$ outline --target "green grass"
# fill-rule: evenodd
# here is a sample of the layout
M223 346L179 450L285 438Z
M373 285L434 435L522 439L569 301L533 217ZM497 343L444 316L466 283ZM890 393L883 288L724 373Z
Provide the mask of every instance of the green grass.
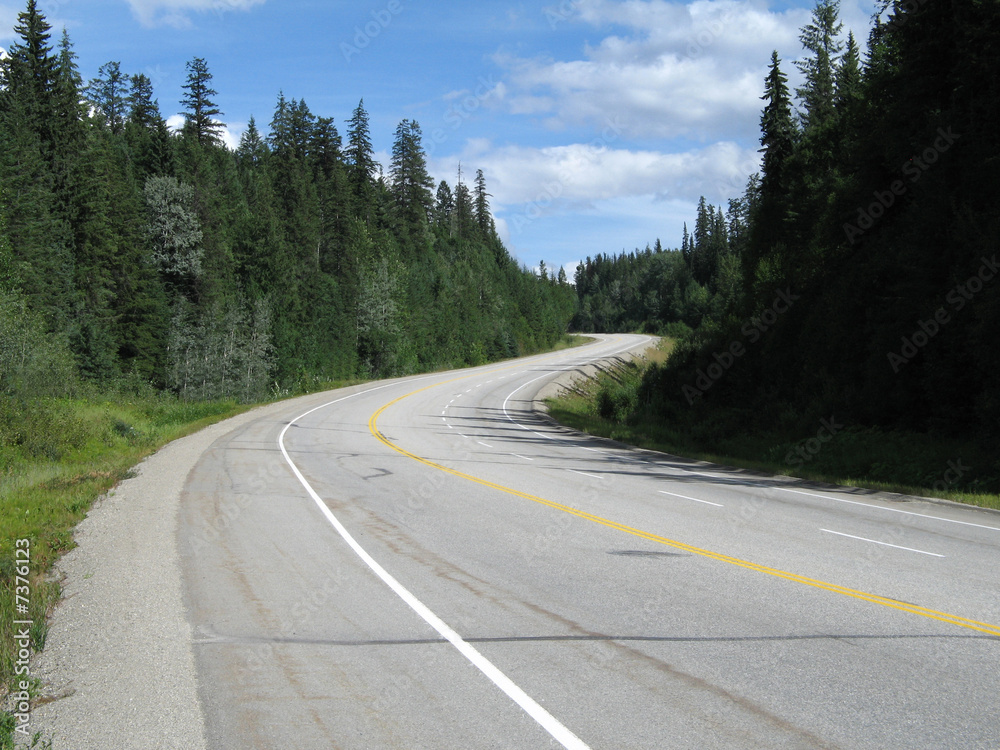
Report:
M551 348L546 350L548 352L556 352L581 346L596 340L592 337L579 334L564 334Z
M31 650L41 651L47 635L47 616L60 594L58 582L50 579L51 565L58 556L73 547L73 529L99 497L132 473L132 467L163 444L250 408L232 401L191 403L163 395L111 394L98 398L20 400L0 394L0 598L0 693L4 694L18 683L15 677L17 646L14 637L16 567L14 550L18 539L30 542L28 612L16 619L31 619ZM12 737L7 714L0 713L0 750L11 745Z
M819 431L792 437L755 431L736 434L702 429L696 437L686 426L652 418L638 410L638 387L649 361L616 367L547 402L551 417L575 429L632 445L704 461L821 482L949 500L1000 510L1000 467L995 453L971 440L949 439L919 434L847 427L836 431L830 440L809 442ZM662 362L669 350L669 342L653 358ZM802 447L805 457L795 451Z
M0 701L19 686L16 671L17 652L13 619L31 619L31 651L42 651L48 631L47 618L60 596L59 582L51 578L52 565L60 555L73 548L73 531L96 500L133 473L134 465L169 442L253 407L236 401L188 402L150 389L126 387L102 392L84 388L84 395L74 398L19 399L0 393ZM22 538L30 541L29 611L14 618L16 576L15 545ZM360 384L365 380L303 379L288 390L275 390L271 401ZM14 748L14 716L0 709L0 750ZM585 344L592 339L586 336L564 335L551 350L557 351ZM52 744L38 735L28 747L48 748ZM33 679L28 690L35 699L40 685Z

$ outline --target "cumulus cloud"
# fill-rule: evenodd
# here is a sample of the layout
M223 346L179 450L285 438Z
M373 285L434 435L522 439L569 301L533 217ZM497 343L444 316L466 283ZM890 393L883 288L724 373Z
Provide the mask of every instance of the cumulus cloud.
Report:
M577 144L544 148L513 146L488 149L480 142L467 149L462 159L484 169L495 206L514 211L521 207L547 212L593 208L597 204L618 199L651 196L659 200L697 201L700 196L719 201L742 192L748 175L759 167L759 154L754 150L745 149L732 142L719 142L703 148L677 153L609 147L599 143Z
M220 135L223 145L230 150L236 151L243 133L246 129L245 125L240 125L233 123L226 123L216 120L223 127ZM185 122L185 116L181 114L175 114L166 119L167 127L173 132L182 132Z
M700 0L687 4L657 0L578 0L578 20L600 29L619 28L621 34L609 35L584 50L583 59L563 60L497 55L496 62L508 71L511 92L508 98L512 113L546 115L545 123L554 128L601 123L610 111L622 117L627 134L637 137L708 139L733 135L734 124L748 134L755 129L766 68L772 49L799 50L798 29L809 20L809 10L799 8L776 13L762 5L730 0Z
M263 4L267 0L128 0L134 14L142 24L149 27L158 26L172 26L176 28L186 28L191 25L190 12L214 12L218 14L236 10L246 11L257 5Z

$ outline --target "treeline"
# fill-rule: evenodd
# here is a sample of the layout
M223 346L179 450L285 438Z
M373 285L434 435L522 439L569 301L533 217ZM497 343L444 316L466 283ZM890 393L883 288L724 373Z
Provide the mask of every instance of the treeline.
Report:
M583 263L579 323L616 328L682 320L693 328L664 366L652 368L641 389L640 409L706 437L768 430L803 436L833 414L843 425L990 440L1000 427L1000 267L996 261L1000 247L1000 81L1000 3L881 2L864 53L850 33L844 39L837 0L820 0L801 34L803 85L791 93L777 52L771 58L761 121L762 167L733 211L699 209L698 228L681 253L639 253L617 259L601 258ZM708 293L700 319L678 303ZM1000 465L981 471L1000 477Z
M304 101L279 96L266 133L252 119L235 152L222 145L223 126L208 64L200 57L188 62L182 131L169 130L148 77L127 74L116 61L103 65L94 79L84 83L67 33L53 48L50 27L32 0L15 26L16 39L0 70L0 309L17 310L61 352L54 360L71 363L78 376L98 382L132 378L192 398L235 397L251 401L274 389L356 376L384 376L513 356L553 344L564 332L575 305L570 285L545 282L513 261L495 232L484 175L435 186L428 173L419 124L403 119L396 131L388 175L376 164L364 102L354 110L342 138L332 118L314 115Z
M680 250L665 250L657 238L655 246L615 256L604 254L586 258L576 269L575 282L578 298L578 307L571 326L582 332L615 332L640 331L679 338L688 335L706 321L718 318L739 297L741 284L739 258L745 246L748 204L744 198L730 200L726 211L707 203L703 196L699 202L693 233L689 233L685 224Z

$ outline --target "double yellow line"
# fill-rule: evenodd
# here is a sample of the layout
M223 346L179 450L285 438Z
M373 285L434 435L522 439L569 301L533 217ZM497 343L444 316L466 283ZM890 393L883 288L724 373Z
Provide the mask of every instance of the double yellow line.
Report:
M413 453L393 443L378 428L378 419L387 409L412 396L432 388L473 376L463 376L415 390L386 403L370 416L368 426L371 434L387 447L404 456L427 466L465 480L517 497L644 539L696 555L838 594L981 632L994 636L1000 636L1000 626L990 624L830 583L755 563L690 545L639 529L556 502L465 473L439 464Z

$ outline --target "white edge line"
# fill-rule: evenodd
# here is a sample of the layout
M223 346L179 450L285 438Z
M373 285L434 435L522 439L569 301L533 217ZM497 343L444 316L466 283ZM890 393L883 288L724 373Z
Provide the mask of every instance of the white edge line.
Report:
M691 497L670 492L659 490L660 494L663 494L685 499L694 501L700 503L711 505L717 507L726 507L720 504Z
M287 464L319 509L342 538L381 580L427 623L452 645L567 750L591 750L588 746L519 687L411 593L366 552L341 523L311 486L291 459L283 442L286 431L300 419L320 409L362 394L388 387L395 383L352 394L311 409L290 421L280 433L277 442Z
M831 530L825 529L820 529L821 531L832 534L853 539L872 543L903 550L941 558L945 558L945 555L934 553L875 540L865 538Z
M872 504L835 497L786 488L776 487L774 489L838 502L857 505L885 511L899 513L927 519L986 529L1000 532L1000 528L991 526L930 515Z

